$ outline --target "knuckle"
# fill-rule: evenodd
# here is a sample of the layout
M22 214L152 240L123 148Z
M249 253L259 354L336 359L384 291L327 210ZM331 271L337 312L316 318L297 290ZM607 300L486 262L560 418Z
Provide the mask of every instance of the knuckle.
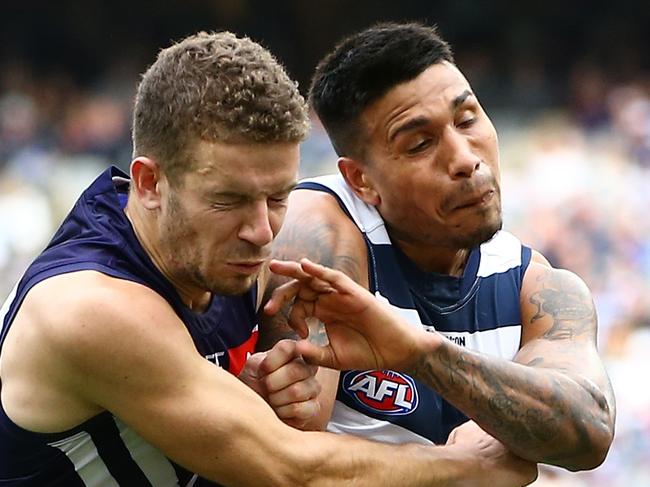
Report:
M278 350L286 354L290 354L294 352L295 346L295 341L294 341L290 339L283 339L278 342L277 342L276 346Z
M262 378L262 382L264 386L270 393L277 392L277 389L275 383L275 378L273 374L268 374L270 375L267 375Z

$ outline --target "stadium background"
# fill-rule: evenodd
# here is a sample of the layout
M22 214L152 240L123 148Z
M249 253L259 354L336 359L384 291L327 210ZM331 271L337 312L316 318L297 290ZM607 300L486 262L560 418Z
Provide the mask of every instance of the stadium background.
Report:
M592 288L600 320L599 343L617 394L619 412L615 443L605 463L592 473L570 474L545 468L535 486L650 486L650 195L650 10L646 2L627 0L612 2L561 1L527 2L454 0L450 2L369 0L285 1L242 0L130 1L2 2L0 13L0 297L6 296L26 265L45 244L83 187L111 162L126 169L130 160L130 109L138 76L154 58L159 48L198 30L229 30L248 35L270 48L299 82L304 94L316 62L341 36L380 20L423 20L436 23L455 49L456 59L500 131L505 226L548 257L555 264L578 272ZM331 172L336 158L323 131L315 120L312 135L303 145L302 176Z

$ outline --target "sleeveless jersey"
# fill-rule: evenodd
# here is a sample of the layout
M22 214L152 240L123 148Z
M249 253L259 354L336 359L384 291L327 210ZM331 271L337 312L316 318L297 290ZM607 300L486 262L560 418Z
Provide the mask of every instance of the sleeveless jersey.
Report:
M198 352L208 360L236 375L240 372L248 354L253 352L258 337L255 314L256 292L255 288L240 296L213 296L208 309L201 313L195 313L185 306L173 286L157 269L139 243L124 210L127 201L128 181L126 175L114 166L101 174L81 196L46 248L29 267L0 312L3 321L0 336L0 351L7 333L26 295L34 285L52 276L83 270L94 270L116 278L129 280L151 288L167 301L188 329ZM0 485L45 487L110 486L161 486L216 485L190 473L168 459L158 450L146 442L117 417L105 411L67 432L44 434L28 431L13 423L0 404Z
M519 300L521 283L531 256L531 250L523 245L511 234L501 230L489 241L470 251L462 277L422 272L391 242L382 218L374 207L365 203L354 194L339 174L303 180L297 189L308 189L326 192L334 196L345 213L351 218L362 234L367 247L370 291L379 299L387 303L410 324L431 332L436 331L455 343L472 350L509 359L513 358L519 347L521 335L521 320ZM380 441L397 443L410 442L429 444L445 444L450 431L468 419L433 390L404 373L387 370L341 371L333 414L328 427L329 431L358 435Z

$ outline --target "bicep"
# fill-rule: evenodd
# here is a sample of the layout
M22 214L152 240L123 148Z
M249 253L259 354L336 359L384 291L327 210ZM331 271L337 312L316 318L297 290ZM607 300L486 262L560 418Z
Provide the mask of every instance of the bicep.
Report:
M569 271L556 269L539 262L532 262L525 276L521 297L522 323L522 346L515 357L515 361L529 366L552 369L562 373L588 388L595 384L612 400L610 384L596 347L597 317L591 294L585 283L577 276Z
M368 269L365 243L358 229L342 211L333 197L325 193L306 190L297 190L291 194L288 211L282 228L274 242L272 256L277 259L297 261L305 257L314 262L342 271L356 282L368 288ZM288 305L274 316L259 315L259 337L258 350L270 349L277 341L286 338L297 338L297 334L288 326L287 321L290 305ZM267 282L264 301L268 300L274 289L286 282L287 278L271 274Z
M290 428L282 424L263 400L236 378L199 355L185 326L161 298L149 291L134 287L129 295L119 292L122 303L131 306L105 307L99 312L91 311L99 307L86 305L82 312L73 314L77 323L63 340L66 365L80 395L118 417L147 441L180 465L207 478L235 485L245 482L254 483L275 468L282 470L281 451L275 442L287 444L294 442ZM246 469L237 468L243 451L264 452L250 461ZM138 286L131 283L120 283L118 287Z

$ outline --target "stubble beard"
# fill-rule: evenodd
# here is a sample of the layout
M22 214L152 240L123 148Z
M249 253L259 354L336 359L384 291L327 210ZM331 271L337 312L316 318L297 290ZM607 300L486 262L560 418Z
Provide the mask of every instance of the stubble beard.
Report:
M200 252L194 248L194 242L198 241L197 232L187 225L188 218L185 211L176 196L172 194L169 198L169 213L162 229L161 247L166 256L166 260L169 264L168 270L176 282L188 284L195 288L214 294L229 296L240 295L248 291L256 283L257 275L228 276L222 275L208 275L206 271L209 267L209 263L203 265Z

